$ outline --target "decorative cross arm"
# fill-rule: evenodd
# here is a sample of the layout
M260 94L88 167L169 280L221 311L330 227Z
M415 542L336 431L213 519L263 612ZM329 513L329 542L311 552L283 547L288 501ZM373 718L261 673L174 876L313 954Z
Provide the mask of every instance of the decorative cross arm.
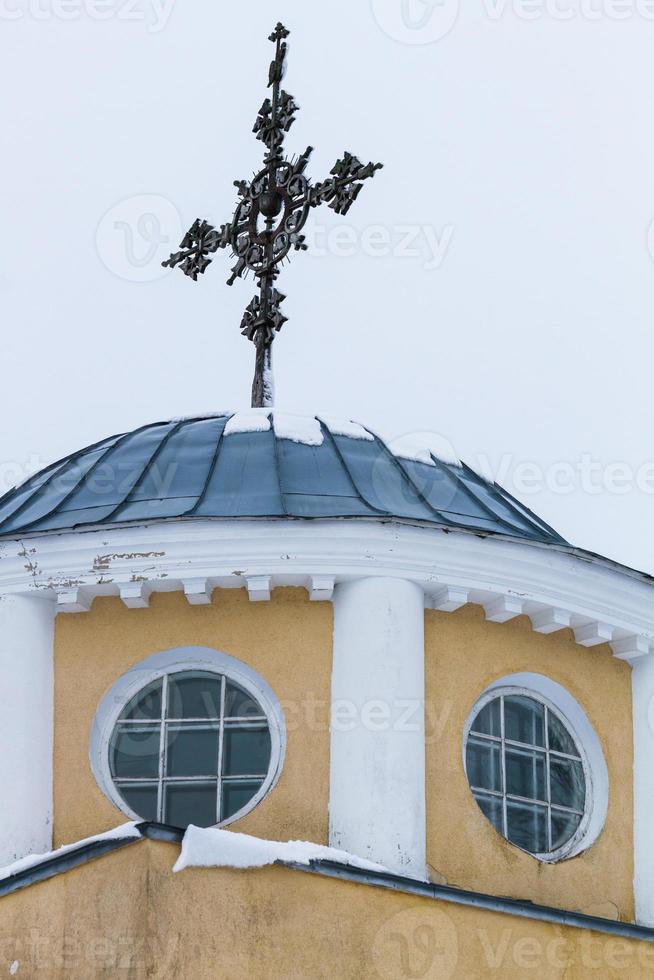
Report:
M208 268L216 251L229 247L236 260L227 281L229 285L251 272L257 280L259 292L248 305L241 323L241 333L254 343L257 351L252 403L256 408L272 404L271 348L275 337L287 319L279 309L285 297L274 286L282 262L293 252L308 249L302 232L311 208L326 204L338 214L345 215L357 198L365 181L383 167L380 163L363 163L348 151L337 161L326 180L312 186L305 173L313 148L309 147L298 157L289 159L284 156L284 140L294 121L298 108L292 96L280 88L286 60L288 30L279 22L268 39L275 44L275 56L270 66L268 84L273 92L263 102L253 128L254 135L266 146L263 168L249 181L234 181L239 197L232 220L217 229L205 220L196 219L178 248L162 265L178 267L194 281Z

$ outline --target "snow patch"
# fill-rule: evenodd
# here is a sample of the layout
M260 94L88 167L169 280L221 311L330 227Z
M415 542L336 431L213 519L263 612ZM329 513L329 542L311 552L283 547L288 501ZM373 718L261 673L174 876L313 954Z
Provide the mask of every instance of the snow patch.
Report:
M336 418L329 416L322 419L325 423L333 435L338 435L360 440L370 441L374 441L374 436L360 424L349 420Z
M200 828L189 824L183 839L180 855L172 871L177 872L189 867L229 867L243 869L261 867L279 862L308 865L312 860L325 860L366 870L382 872L388 871L382 865L360 858L341 850L313 843L300 841L281 842L262 839L247 835L215 828Z
M93 842L109 840L138 838L142 836L136 826L136 822L128 822L110 831L80 840L72 844L64 845L56 850L39 854L33 854L18 860L0 869L0 880L6 879L22 871L29 869L55 857L61 856Z
M461 468L461 462L449 441L440 434L431 432L415 432L396 438L388 444L389 449L399 458L434 466L433 457L445 464Z
M229 420L226 425L223 434L227 436L239 433L269 431L271 427L270 420L270 408L254 408L249 410L235 413Z
M201 421L212 419L221 418L234 414L234 410L215 411L202 413L196 413L191 415L174 417L168 420L169 422L174 423Z
M311 446L319 446L323 444L324 436L319 423L315 417L302 416L285 413L274 412L273 419L275 435L279 438Z

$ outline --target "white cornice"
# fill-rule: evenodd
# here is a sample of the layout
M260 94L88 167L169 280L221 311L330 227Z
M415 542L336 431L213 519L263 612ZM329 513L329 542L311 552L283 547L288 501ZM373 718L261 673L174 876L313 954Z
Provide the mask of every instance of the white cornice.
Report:
M503 622L522 614L530 616L536 630L547 633L571 626L579 643L589 647L610 641L617 656L631 659L654 651L654 583L606 562L548 547L443 529L379 521L205 520L168 522L63 533L0 541L0 594L39 594L56 599L60 612L86 611L97 595L119 595L129 607L146 607L152 592L182 590L192 604L208 602L213 588L246 588L252 600L266 600L275 586L300 585L308 588L313 599L330 599L333 584L369 576L389 576L411 580L424 588L426 606L452 612L467 601L483 606L490 621Z

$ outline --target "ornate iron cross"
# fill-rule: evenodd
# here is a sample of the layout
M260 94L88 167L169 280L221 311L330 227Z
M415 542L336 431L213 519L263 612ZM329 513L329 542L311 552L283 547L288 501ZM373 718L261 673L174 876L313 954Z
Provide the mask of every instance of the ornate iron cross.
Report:
M305 238L301 233L311 209L325 203L338 214L346 214L361 190L362 182L383 166L379 163L363 163L347 150L334 166L326 180L312 186L305 172L313 148L309 146L300 157L289 159L284 156L284 138L294 121L298 107L293 97L280 88L286 61L288 30L280 22L268 39L275 44L275 56L270 66L268 85L272 97L264 100L252 131L266 147L263 168L249 181L234 181L239 197L232 221L217 229L205 220L197 219L180 243L180 248L162 265L179 268L195 282L213 260L209 257L218 250L230 247L236 259L227 284L252 272L258 281L259 291L247 306L241 322L241 332L256 346L256 362L252 393L252 407L267 407L273 404L272 347L274 339L286 320L280 308L285 296L275 288L280 263L294 250L306 250Z

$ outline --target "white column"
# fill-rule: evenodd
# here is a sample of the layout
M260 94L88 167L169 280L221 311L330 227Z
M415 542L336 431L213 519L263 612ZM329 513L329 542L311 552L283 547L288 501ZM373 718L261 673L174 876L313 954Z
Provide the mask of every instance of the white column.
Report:
M650 654L632 660L633 723L634 735L634 883L636 910L636 919L639 924L654 927L654 655Z
M387 578L368 578L337 585L334 595L334 637L332 698L330 780L330 844L382 864L399 874L422 878L426 876L425 803L424 658L424 597L422 589L409 581Z
M55 603L45 597L12 595L0 598L0 867L31 853L46 852L52 848L53 746L54 683L53 654Z

